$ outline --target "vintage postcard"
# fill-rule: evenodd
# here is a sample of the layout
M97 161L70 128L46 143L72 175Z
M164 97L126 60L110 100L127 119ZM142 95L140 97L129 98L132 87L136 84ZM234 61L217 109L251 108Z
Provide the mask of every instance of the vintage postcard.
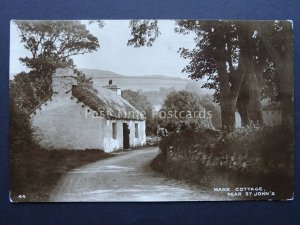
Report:
M293 25L291 21L165 20L12 20L10 27L10 158L10 198L12 202L90 202L187 201L293 200L294 195L294 142Z

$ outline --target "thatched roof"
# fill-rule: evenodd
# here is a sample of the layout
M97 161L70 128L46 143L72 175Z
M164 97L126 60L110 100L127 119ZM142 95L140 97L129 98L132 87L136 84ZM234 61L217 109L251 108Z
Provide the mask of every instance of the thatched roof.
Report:
M143 120L145 119L142 114L127 101L116 93L111 90L104 88L99 88L95 89L89 86L85 85L80 85L76 86L74 85L72 89L72 95L87 106L101 115L104 114L107 119L113 119L136 120Z

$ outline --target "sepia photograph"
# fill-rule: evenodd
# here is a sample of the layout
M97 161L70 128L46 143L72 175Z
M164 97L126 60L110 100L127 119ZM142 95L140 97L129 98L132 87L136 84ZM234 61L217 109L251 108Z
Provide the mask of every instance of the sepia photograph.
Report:
M294 200L294 99L293 22L286 20L144 20L10 20L9 111L10 202L152 202L195 201Z

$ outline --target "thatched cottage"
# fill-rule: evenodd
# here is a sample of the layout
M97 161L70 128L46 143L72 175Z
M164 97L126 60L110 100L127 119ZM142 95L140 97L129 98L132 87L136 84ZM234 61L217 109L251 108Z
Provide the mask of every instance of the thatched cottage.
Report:
M119 86L115 85L110 81L109 85L95 89L89 85L79 84L74 74L72 69L57 69L52 78L53 94L32 111L31 115L31 119L38 141L44 148L51 149L100 149L109 152L120 149L127 149L133 147L141 146L146 144L145 123L145 119L142 113L135 108L127 101L121 97L121 91Z

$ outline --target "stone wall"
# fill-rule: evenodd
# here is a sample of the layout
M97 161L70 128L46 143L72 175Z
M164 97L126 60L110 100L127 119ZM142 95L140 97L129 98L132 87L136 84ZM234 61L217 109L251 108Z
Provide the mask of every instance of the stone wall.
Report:
M230 153L223 151L218 150L214 144L200 145L202 144L195 144L197 145L187 146L184 148L180 147L170 146L166 152L166 156L167 160L175 162L187 161L192 164L200 164L208 168L223 168L235 170L251 172L255 172L259 171L262 173L267 174L273 171L280 170L284 170L285 164L283 163L279 164L275 164L271 159L267 164L263 163L261 157L253 154L243 152L237 153Z
M234 155L218 152L209 151L209 152L200 150L201 147L207 148L207 146L194 145L192 148L187 149L184 151L180 151L178 148L176 149L172 146L169 147L169 152L168 150L167 158L174 161L186 160L191 161L197 161L204 165L209 167L220 166L225 166L229 168L244 169L249 169L252 167L257 167L256 162L254 161L250 161L241 157L237 157ZM214 147L212 146L208 146L212 148Z
M294 166L292 138L293 134L287 127L281 126L269 127L271 126L255 127L228 133L206 130L196 132L187 130L181 133L174 133L164 138L159 144L161 152L153 161L151 165L153 169L175 179L184 180L190 183L194 183L203 187L237 187L241 185L249 187L262 186L274 191L279 194L276 196L291 197L293 186Z

